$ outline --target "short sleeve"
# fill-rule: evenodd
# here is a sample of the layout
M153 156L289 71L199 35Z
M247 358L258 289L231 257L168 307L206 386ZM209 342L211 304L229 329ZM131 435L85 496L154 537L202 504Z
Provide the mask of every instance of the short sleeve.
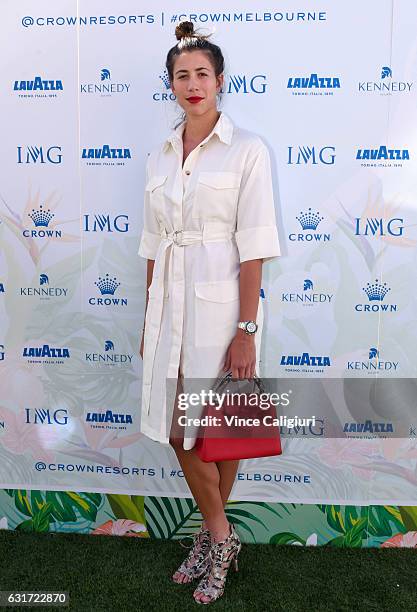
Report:
M138 251L138 255L147 259L155 260L158 248L162 238L160 234L159 224L150 203L150 192L145 188L150 179L149 172L149 155L146 164L144 198L143 221L143 228Z
M261 140L255 153L250 154L244 168L240 188L237 213L237 221L235 237L239 253L240 263L254 259L263 259L264 262L273 259L281 254L276 223L275 209L273 193L270 158L267 148Z

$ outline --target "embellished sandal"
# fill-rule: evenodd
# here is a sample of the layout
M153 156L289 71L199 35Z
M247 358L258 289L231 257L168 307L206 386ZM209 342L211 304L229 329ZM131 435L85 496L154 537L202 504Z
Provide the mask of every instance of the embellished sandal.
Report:
M209 552L210 564L207 572L203 577L193 594L194 598L197 603L206 604L211 603L221 597L224 591L228 571L233 561L235 571L238 571L238 555L241 549L241 542L233 524L230 524L230 535L224 540L213 543ZM203 601L194 597L200 593L210 598L208 601Z
M180 545L186 548L190 548L187 558L183 562L174 574L172 578L173 581L179 584L184 583L188 583L197 578L201 577L207 570L210 562L209 557L209 553L211 545L211 538L210 531L201 527L198 533L193 536L193 544L186 546L180 540ZM182 576L181 580L174 579L175 574L180 573L186 576L185 580Z

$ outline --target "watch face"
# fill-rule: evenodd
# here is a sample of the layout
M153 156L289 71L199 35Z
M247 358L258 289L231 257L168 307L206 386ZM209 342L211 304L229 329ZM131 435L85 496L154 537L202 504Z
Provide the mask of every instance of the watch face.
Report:
M251 333L254 333L257 329L257 324L251 321L249 322L248 322L246 326L246 330Z

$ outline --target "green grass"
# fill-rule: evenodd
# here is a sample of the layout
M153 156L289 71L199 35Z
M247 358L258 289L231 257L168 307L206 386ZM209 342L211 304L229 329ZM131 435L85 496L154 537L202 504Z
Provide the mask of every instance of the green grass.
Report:
M178 542L124 537L53 534L20 533L15 531L0 530L0 590L67 590L70 595L70 609L84 612L97 611L166 611L200 610L204 607L193 602L192 595L195 585L175 585L169 578L188 552ZM256 544L244 544L239 557L239 573L230 570L225 595L209 609L268 612L274 610L309 612L318 610L328 612L339 611L402 610L411 611L417 609L417 552L411 549L347 549L324 547L277 546Z

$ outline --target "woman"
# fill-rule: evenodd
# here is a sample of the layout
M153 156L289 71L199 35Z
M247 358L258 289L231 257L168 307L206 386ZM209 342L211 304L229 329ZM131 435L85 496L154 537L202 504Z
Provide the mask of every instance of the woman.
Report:
M224 371L231 370L234 379L252 378L258 372L263 314L260 292L263 261L272 259L280 254L275 216L269 156L266 147L257 135L236 127L228 116L217 109L217 98L224 82L224 60L220 48L194 32L192 22L181 22L174 32L179 42L168 52L166 63L172 90L184 112L184 119L161 145L149 155L146 167L146 182L144 204L144 225L138 253L147 259L147 288L146 311L140 353L143 359L143 375L141 431L154 440L172 445L191 491L204 518L202 526L186 559L172 577L175 582L182 583L201 578L193 596L198 603L210 603L222 596L228 570L233 560L236 571L241 543L233 525L228 522L224 509L233 485L238 466L238 460L209 463L201 461L195 451L196 429L189 425L179 426L178 396L187 380L205 379L212 382ZM169 394L169 382L175 382Z

